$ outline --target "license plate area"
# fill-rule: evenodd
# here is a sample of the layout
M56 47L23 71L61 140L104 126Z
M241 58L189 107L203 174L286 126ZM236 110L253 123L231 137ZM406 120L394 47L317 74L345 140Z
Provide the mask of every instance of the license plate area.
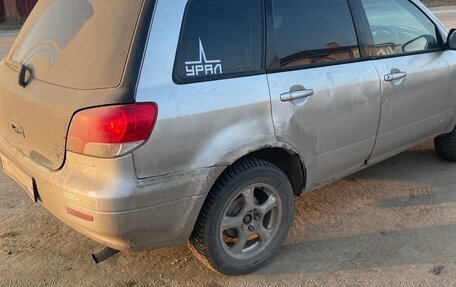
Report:
M35 203L37 202L36 190L35 186L36 186L33 178L29 176L21 170L13 163L7 158L1 155L0 156L0 160L1 166L3 171L12 178L24 188Z

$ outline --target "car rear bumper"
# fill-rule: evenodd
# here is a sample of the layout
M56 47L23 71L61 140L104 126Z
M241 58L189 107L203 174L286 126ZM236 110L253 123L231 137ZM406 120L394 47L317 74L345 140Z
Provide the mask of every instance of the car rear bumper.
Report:
M219 167L208 168L155 177L148 179L138 179L135 173L133 159L131 155L116 159L98 159L67 152L64 168L57 171L50 170L36 163L16 150L0 137L0 153L26 174L34 179L38 196L43 206L65 223L90 238L112 248L124 251L143 250L182 244L188 240L200 210L208 192L223 168ZM93 221L84 220L68 213L68 208L93 217Z

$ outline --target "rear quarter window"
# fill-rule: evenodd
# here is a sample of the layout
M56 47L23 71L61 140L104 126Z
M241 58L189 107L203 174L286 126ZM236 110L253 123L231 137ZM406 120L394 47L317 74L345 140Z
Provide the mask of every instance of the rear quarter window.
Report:
M263 21L263 0L189 0L185 13L174 68L174 82L179 83L186 83L227 78L262 72L263 46Z
M17 67L23 64L30 66L36 79L67 87L81 89L113 88L118 86L121 82L127 59L139 17L143 8L144 0L39 0L19 35L8 63Z

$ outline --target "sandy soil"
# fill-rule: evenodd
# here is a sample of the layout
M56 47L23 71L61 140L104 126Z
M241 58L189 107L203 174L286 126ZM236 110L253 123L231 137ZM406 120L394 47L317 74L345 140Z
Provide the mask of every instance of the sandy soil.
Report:
M456 286L456 172L456 165L440 160L433 152L432 145L428 143L327 187L305 195L296 201L296 214L294 224L285 244L271 263L263 269L251 275L240 277L225 277L209 271L193 257L186 246L139 253L124 253L98 266L91 262L89 253L101 247L62 224L39 205L32 204L26 194L12 181L0 174L0 285L7 286L247 286L364 286L368 285L413 286Z
M456 5L456 0L421 0L421 2L430 7L448 6L452 6Z
M28 196L12 181L0 173L0 286L252 286L456 286L456 165L439 159L433 151L432 144L428 142L409 151L317 191L307 194L296 201L296 212L294 224L284 245L269 265L254 274L240 277L225 277L210 271L197 261L186 246L136 253L121 254L98 266L92 263L89 254L101 247L62 224L39 205L32 204Z

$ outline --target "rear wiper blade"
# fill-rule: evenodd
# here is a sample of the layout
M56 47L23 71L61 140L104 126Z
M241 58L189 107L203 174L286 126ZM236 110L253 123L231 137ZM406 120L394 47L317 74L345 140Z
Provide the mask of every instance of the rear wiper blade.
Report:
M21 64L21 69L19 75L19 85L24 88L27 87L30 82L30 80L32 77L32 71L30 67L25 64ZM28 71L28 75L27 74ZM28 76L28 78L26 77Z

